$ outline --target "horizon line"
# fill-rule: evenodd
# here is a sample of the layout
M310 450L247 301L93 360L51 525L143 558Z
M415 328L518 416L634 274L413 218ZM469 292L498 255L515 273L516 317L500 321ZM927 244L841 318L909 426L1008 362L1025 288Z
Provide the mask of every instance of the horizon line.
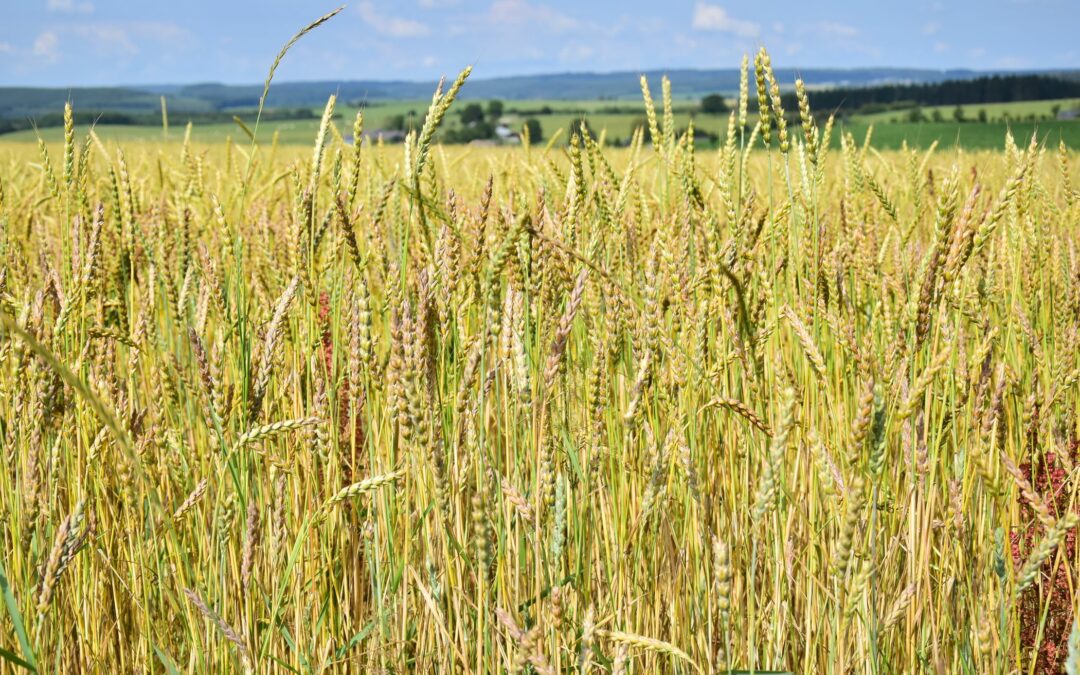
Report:
M982 75L1006 75L1080 72L1080 67L1016 68L1002 68L980 69L959 66L935 68L911 66L870 66L848 67L820 66L775 66L773 70L798 72L817 71L832 71L838 73L856 73L870 71L909 71L931 73L970 73ZM644 69L592 70L571 70L486 76L470 78L470 82L488 82L513 79L576 76L605 76L659 74L675 72L708 73L712 72L739 73L740 67L711 68L675 67L658 66ZM202 85L216 85L242 87L249 86L262 88L263 84L255 81L194 80L186 82L138 82L103 84L79 84L32 86L0 83L0 89L43 89L66 90L94 88L184 87ZM275 82L279 84L360 83L427 85L437 83L441 77L449 77L449 73L425 79L367 79L363 78L347 79L340 78L322 79L283 79Z

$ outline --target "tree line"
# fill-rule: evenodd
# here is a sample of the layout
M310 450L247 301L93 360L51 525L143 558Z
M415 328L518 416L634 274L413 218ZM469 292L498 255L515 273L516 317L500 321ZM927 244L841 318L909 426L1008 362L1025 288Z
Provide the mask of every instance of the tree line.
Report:
M1080 97L1080 82L1039 75L995 75L968 80L953 80L936 83L879 85L875 86L826 89L810 92L810 98L815 110L839 110L851 113L883 109L913 107L917 105L932 106L998 103ZM797 109L797 101L794 92L783 96L785 108Z

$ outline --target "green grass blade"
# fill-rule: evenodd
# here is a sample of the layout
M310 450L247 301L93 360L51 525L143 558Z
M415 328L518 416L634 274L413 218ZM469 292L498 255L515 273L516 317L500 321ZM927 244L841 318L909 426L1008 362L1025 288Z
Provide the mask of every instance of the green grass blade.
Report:
M28 662L20 658L9 650L0 648L0 659L6 660L20 667L36 673L36 669Z
M36 659L28 638L19 608L9 583L3 563L0 561L0 591L3 595L6 608L11 620L23 654L23 659L17 660L18 664L36 672Z
M168 674L169 675L180 675L180 671L172 659L167 652L154 645L153 649L158 659L162 664Z

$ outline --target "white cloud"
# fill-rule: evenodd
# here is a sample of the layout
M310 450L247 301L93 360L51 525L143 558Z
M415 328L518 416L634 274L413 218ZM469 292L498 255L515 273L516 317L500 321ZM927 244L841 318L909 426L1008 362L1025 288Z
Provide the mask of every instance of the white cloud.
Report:
M33 54L38 57L48 62L53 62L59 59L60 54L58 49L59 43L59 39L56 33L52 31L45 31L38 35L33 44Z
M380 34L394 38L415 38L430 35L430 28L425 24L411 19L389 16L380 13L369 0L358 4L358 11L363 21Z
M63 39L82 40L98 53L118 58L133 57L146 51L160 51L165 47L175 48L187 46L191 40L190 33L175 23L164 21L145 21L97 22L89 21L62 28Z
M760 35L760 26L753 22L737 19L728 14L726 9L718 5L713 5L702 2L698 2L695 7L692 22L692 27L697 30L730 33L740 37L755 38Z
M132 21L124 24L127 29L141 40L157 42L184 43L192 39L192 35L184 28L177 24L167 21Z
M447 8L457 6L460 4L460 0L419 0L418 4L421 8L428 9L432 9Z
M145 54L169 55L191 47L193 43L192 35L179 25L166 21L79 21L50 28L37 35L28 51L37 61L45 63L55 63L66 55L77 52L90 57L105 57L112 63L123 63ZM4 53L4 49L0 46L0 53Z
M525 0L495 0L491 5L488 15L489 22L500 27L523 25L544 29L549 32L561 33L573 30L579 27L578 21L545 5L529 3Z
M858 34L858 30L850 25L831 21L822 21L817 24L817 31L827 38L835 39L842 38L855 38Z
M1026 59L1010 55L1006 55L997 60L997 67L1005 69L1019 69L1028 67L1029 65Z
M72 33L92 44L95 48L102 52L118 56L135 56L141 51L132 39L126 29L119 25L110 23L89 23L75 26L71 28Z
M933 50L937 53L944 53L948 51L949 47L948 43L941 41L937 41L933 46Z
M609 24L611 34L616 35L630 33L637 35L669 36L672 32L667 23L662 17L654 16L634 16L623 14L614 22Z
M48 10L54 12L88 14L94 12L94 5L90 2L75 2L75 0L48 0L47 5Z
M593 49L586 45L568 45L560 51L559 57L561 61L569 63L576 63L586 61L592 57L594 53Z
M9 43L0 41L0 54L10 54L14 53L14 47Z
M922 28L922 34L928 36L934 35L939 32L941 28L941 24L935 21L931 21L924 24Z
M685 50L692 50L698 48L698 41L693 37L681 33L677 33L673 37L675 45Z

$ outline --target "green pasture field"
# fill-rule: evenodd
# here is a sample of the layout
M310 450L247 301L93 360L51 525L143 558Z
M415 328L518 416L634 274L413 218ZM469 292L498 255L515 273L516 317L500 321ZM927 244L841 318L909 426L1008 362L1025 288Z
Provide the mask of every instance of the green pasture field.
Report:
M1061 139L1071 148L1080 148L1080 121L1003 121L1000 116L1007 111L1011 116L1048 115L1055 104L1064 109L1080 104L1080 100L1038 101L965 107L965 114L972 119L979 109L986 109L991 121L986 123L951 121L952 108L942 108L947 122L904 122L901 111L854 117L839 126L851 131L860 139L873 124L875 147L886 149L900 148L906 141L909 147L925 148L935 141L945 148L957 146L972 150L999 149L1008 129L1018 138L1029 138L1033 132L1055 145ZM631 103L614 101L504 101L505 110L536 110L546 105L555 111L549 114L524 115L507 111L502 120L517 129L528 116L540 121L544 143L562 129L558 144L566 141L571 123L581 119L580 110L594 111L583 116L595 134L605 130L608 143L624 142L644 119L644 108L638 113L598 112L608 108L636 109ZM183 139L186 124L182 115L173 115L167 133L159 126L100 125L94 128L101 139L119 142L148 142ZM267 121L259 126L259 139L269 143L276 132L280 144L310 144L317 133L319 119ZM414 113L418 124L427 105L422 100L371 103L364 107L365 130L384 129L392 116ZM224 143L229 137L240 147L250 142L243 130L235 123L193 124L191 135L192 141L209 144ZM727 125L727 115L690 114L685 107L675 114L676 128L685 129L692 118L700 139L704 131L723 136ZM35 142L38 134L49 144L62 142L63 132L59 127L17 132L0 136L0 143ZM339 107L335 125L343 136L351 136L353 119L358 108L347 105ZM445 128L456 128L461 122L452 112L445 122ZM833 146L838 147L839 137L834 134ZM930 115L934 108L923 108L924 114ZM85 133L89 127L82 127L78 132Z

